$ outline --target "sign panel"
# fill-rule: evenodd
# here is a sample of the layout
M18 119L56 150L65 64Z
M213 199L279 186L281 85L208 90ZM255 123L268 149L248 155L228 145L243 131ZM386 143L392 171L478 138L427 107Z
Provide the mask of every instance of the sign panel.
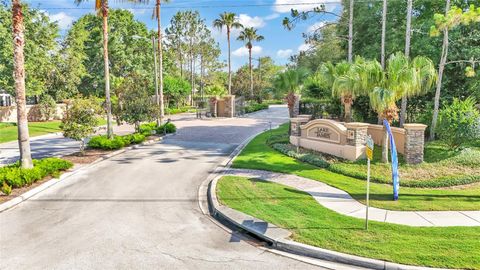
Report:
M389 133L390 142L391 158L392 172L393 192L393 196L395 201L398 200L399 194L399 183L398 164L398 160L396 147L393 135L389 124L388 121L384 120L383 119L383 123L386 128L388 135Z
M373 155L374 143L372 138L370 137L372 136L368 136L366 140L366 153L367 159L371 160L373 159Z
M333 128L326 125L316 125L308 129L307 134L307 138L324 141L338 143L340 143L340 134L335 130Z

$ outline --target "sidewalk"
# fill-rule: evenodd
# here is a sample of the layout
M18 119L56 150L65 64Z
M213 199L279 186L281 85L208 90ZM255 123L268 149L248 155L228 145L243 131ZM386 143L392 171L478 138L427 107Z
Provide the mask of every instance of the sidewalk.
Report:
M230 175L256 178L284 185L309 193L321 205L338 213L352 217L364 219L366 209L365 205L357 201L344 191L330 186L321 182L297 176L258 170L234 169L228 169L225 175ZM369 220L412 226L446 227L447 226L480 226L480 211L394 211L370 207L369 210Z

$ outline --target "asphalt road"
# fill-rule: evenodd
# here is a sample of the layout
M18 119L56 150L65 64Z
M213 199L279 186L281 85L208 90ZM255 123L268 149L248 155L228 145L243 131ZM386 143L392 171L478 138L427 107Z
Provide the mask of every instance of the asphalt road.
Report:
M252 244L244 237L224 229L202 213L198 205L197 196L198 187L222 160L241 142L252 135L269 127L271 121L275 124L286 121L287 108L276 107L246 118L211 120L184 119L177 122L178 134L170 137L163 142L129 151L85 169L57 184L29 200L0 214L0 269L311 269L315 266L267 251Z

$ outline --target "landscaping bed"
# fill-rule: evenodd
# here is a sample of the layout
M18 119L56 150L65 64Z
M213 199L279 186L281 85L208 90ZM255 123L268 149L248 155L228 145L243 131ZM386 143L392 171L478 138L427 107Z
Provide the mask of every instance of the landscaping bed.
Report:
M245 113L250 113L262 110L268 109L269 107L269 105L267 104L261 103L263 104L253 103L246 106L245 107Z
M33 160L34 167L31 169L27 169L21 168L19 162L6 166L0 168L0 184L2 195L10 196L13 190L31 186L33 184L38 181L44 180L46 178L59 177L63 171L65 171L74 166L72 162L58 158L45 158L40 160Z
M324 164L325 160L319 159L317 164L307 156L300 159L317 165L309 164L288 156L274 149L269 145L286 143L284 136L288 129L288 125L283 125L278 129L273 130L261 134L251 141L233 163L232 167L273 171L296 175L323 182L347 192L354 198L361 202L365 201L366 175L364 179L360 175L366 174L366 166L360 163L351 165L356 169L351 169L352 172L358 173L357 178L333 171L327 166L332 160L327 159L328 164ZM420 188L413 186L400 188L400 197L399 201L393 201L392 185L382 182L380 183L371 183L370 190L371 205L376 207L393 210L480 210L480 183L458 185L439 188ZM400 167L401 183L408 183L408 179L403 178L403 168L411 166L405 165ZM422 166L431 166L432 170L436 168L435 163L418 166L424 170ZM438 181L442 183L442 178L430 178L432 182ZM388 165L381 164L384 170L390 173ZM345 162L343 166L347 168L353 162ZM449 166L448 161L442 161L443 166ZM414 184L421 181L409 180ZM377 167L377 170L382 170L382 167Z
M480 269L480 227L412 227L371 221L368 232L364 228L365 224L363 220L342 215L328 209L317 203L309 194L278 184L255 179L250 179L242 177L226 176L218 181L216 193L221 203L229 207L274 224L291 231L293 240L315 246L346 253L404 264L438 267L470 269Z

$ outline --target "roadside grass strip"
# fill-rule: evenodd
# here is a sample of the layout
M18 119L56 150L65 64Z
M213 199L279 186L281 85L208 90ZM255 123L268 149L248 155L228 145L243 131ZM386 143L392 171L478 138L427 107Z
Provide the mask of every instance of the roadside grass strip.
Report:
M217 184L217 195L221 203L229 207L291 231L293 240L307 244L319 247L355 255L405 264L434 267L469 269L480 269L480 227L412 227L371 221L368 232L364 228L365 224L363 220L346 216L339 214L320 205L307 193L278 184L256 179L233 176L224 176Z

